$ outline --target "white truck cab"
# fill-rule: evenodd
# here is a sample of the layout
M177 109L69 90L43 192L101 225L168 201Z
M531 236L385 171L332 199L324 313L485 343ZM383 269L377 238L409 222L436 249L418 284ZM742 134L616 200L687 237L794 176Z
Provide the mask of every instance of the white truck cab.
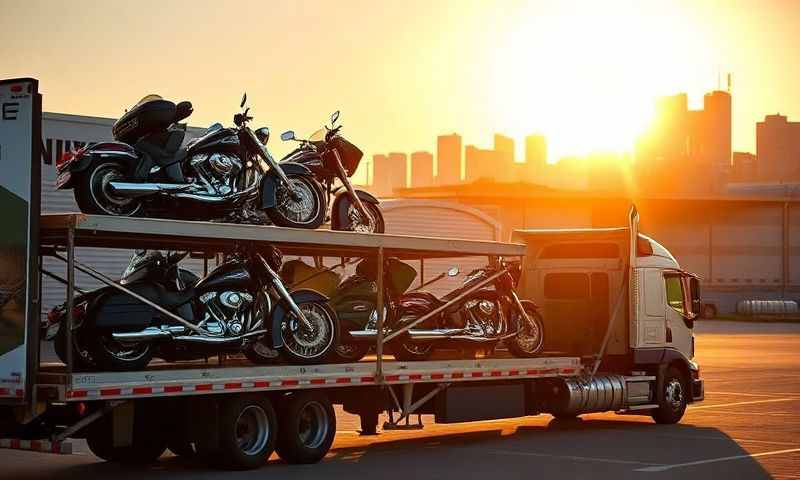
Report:
M579 356L589 363L595 362L594 373L612 372L655 377L654 392L666 391L666 395L682 405L704 399L703 385L694 356L693 322L700 312L699 282L696 276L682 270L676 259L662 244L638 232L638 215L634 206L631 210L629 226L620 228L556 229L516 230L511 240L527 244L527 250L520 286L520 296L534 300L541 310L546 332L545 352Z

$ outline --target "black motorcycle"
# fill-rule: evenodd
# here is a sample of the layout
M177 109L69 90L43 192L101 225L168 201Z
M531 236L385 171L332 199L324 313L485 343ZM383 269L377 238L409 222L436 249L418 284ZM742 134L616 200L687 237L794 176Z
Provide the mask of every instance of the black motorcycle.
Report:
M418 289L448 276L456 276L459 270L453 269L436 277L414 291L407 291L417 275L413 267L396 259L387 259L385 267L385 337L452 301L451 305L392 340L389 345L393 355L399 360L407 361L428 359L436 348L476 349L493 350L501 341L516 357L533 357L541 352L544 342L543 322L537 308L532 302L520 300L515 291L520 274L520 262L500 261L497 265L475 270L468 275L462 286L439 299L432 294ZM376 262L372 259L364 259L357 265L355 274L341 283L331 298L331 304L337 314L342 330L341 339L333 353L341 361L356 361L363 357L374 343L377 335L376 282ZM495 276L493 281L471 293L464 295L468 290Z
M307 140L297 139L293 131L284 132L280 138L285 141L295 140L300 142L300 146L287 155L280 163L291 162L306 166L325 187L328 203L334 197L330 213L331 229L379 233L385 233L385 223L376 198L367 192L355 189L350 180L358 168L363 152L356 146L344 138L340 133L342 126L336 124L340 115L338 111L331 116L331 127L326 126L317 131ZM341 185L333 186L337 179Z
M170 361L199 358L223 351L241 351L252 361L258 363L273 363L281 356L291 363L302 364L321 363L334 347L338 336L338 323L324 296L311 290L287 291L276 272L280 269L282 259L279 251L272 247L263 248L241 245L228 255L225 261L193 285L185 285L178 274L176 288L166 288L155 271L176 272L178 263L186 254L176 254L148 259L146 252L137 252L131 263L144 273L121 284L135 294L159 306L155 307L113 287L107 287L87 298L77 297L73 314L75 325L74 336L78 350L85 349L92 364L101 370L125 371L143 369L155 355Z
M272 223L281 226L315 229L323 223L327 207L324 191L310 170L302 165L290 162L278 164L266 148L270 131L266 126L253 131L247 125L251 119L244 94L240 107L244 110L234 116L235 128L224 128L219 124L212 125L200 138L192 140L182 147L186 131L177 125L194 111L190 102L175 103L151 94L140 101L114 124L112 132L116 141L91 143L77 151L68 153L58 162L56 188L72 189L81 211L86 213L125 216L143 215L194 220L230 219L263 224L263 210Z

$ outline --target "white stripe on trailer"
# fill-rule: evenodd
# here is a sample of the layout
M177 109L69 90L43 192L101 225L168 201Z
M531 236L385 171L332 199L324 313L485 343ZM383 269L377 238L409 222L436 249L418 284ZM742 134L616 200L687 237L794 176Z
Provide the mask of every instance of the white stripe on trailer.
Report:
M364 385L376 385L374 365L366 363L336 366L296 367L287 366L277 367L229 368L213 369L213 375L221 378L208 378L210 370L171 370L136 372L113 372L73 375L72 382L67 381L63 399L69 401L156 397L271 390L283 390ZM416 364L391 363L386 365L383 382L387 384L451 382L460 382L515 378L536 378L577 375L581 372L578 358L556 358L485 360L478 361L460 360L445 362L420 362ZM87 383L97 384L87 388ZM142 382L142 377L146 377L148 381ZM349 374L343 375L342 368Z
M67 441L59 442L53 442L46 440L27 440L0 438L0 448L24 450L49 453L70 454L72 453L72 443Z

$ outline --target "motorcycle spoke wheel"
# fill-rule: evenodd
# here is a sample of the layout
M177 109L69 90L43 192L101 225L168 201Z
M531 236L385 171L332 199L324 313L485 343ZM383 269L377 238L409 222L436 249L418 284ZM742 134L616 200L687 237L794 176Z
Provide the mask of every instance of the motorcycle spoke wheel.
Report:
M304 224L311 223L318 216L320 205L315 190L311 184L301 178L290 178L291 186L293 191L297 194L298 198L296 199L292 197L287 189L280 189L278 201L278 210L284 217L293 222L299 224Z
M304 325L292 314L290 321L284 324L283 332L284 342L284 348L294 357L305 360L313 360L323 357L329 350L335 339L335 329L334 320L325 307L316 303L304 303L298 306L308 321L309 325Z
M111 188L110 182L124 180L124 175L119 165L114 163L107 163L98 166L91 171L88 184L89 188L89 192L95 205L105 213L114 216L131 216L137 213L141 207L141 202L131 198L122 197L114 193Z
M368 212L371 218L365 219L354 204L350 204L347 208L346 216L348 222L344 230L365 233L383 233L384 229L382 216L377 207L369 203L365 203L364 207Z

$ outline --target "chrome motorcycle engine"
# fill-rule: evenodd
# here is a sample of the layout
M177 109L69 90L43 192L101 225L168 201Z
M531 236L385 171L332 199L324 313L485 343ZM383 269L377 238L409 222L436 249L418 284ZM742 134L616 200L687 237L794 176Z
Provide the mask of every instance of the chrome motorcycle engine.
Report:
M222 195L226 195L236 191L236 179L242 169L242 163L238 156L221 153L214 153L210 154L201 154L193 156L189 163L198 175L198 183L202 185L209 194Z
M499 334L499 326L500 314L499 307L495 302L485 299L476 299L465 302L463 312L465 318L465 327L475 335L484 336L493 336Z
M251 306L253 302L253 296L247 292L235 291L226 291L222 292L209 292L201 296L200 300L206 306L206 315L200 326L206 329L211 335L222 336L238 336L255 328L252 324Z

